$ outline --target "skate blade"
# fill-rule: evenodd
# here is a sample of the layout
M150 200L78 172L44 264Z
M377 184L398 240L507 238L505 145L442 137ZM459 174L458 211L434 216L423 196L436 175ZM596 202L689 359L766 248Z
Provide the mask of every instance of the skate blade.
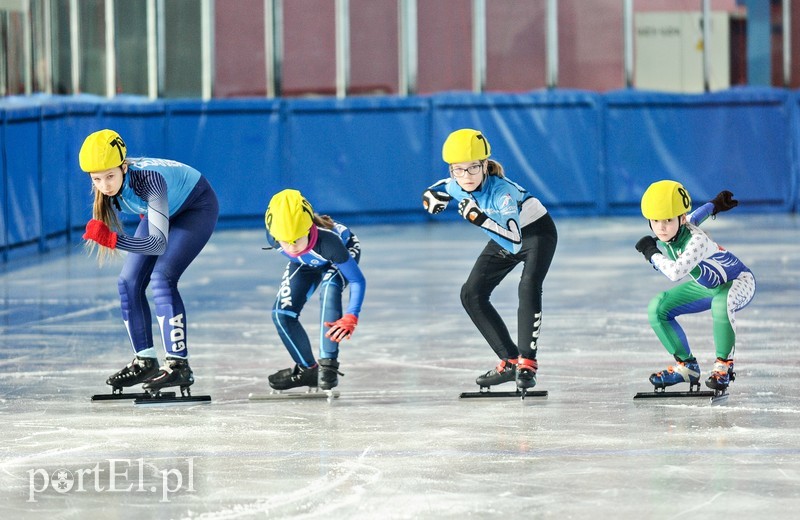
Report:
M168 393L162 393L152 396L148 394L148 397L139 398L134 401L134 405L139 406L165 406L180 405L203 404L209 404L211 401L211 395L175 396L173 391ZM166 394L173 394L171 396Z
M334 399L340 397L340 392L335 390L328 390L324 391L302 392L292 392L276 391L268 394L250 393L247 398L251 401L286 400L301 399Z
M726 391L718 392L711 397L709 402L713 406L722 405L727 403L730 394Z
M634 395L634 399L661 398L665 399L674 398L707 398L714 397L715 393L712 391L654 391L652 392L639 392Z
M519 390L515 391L488 391L470 392L462 392L458 397L463 399L474 398L517 398L521 399L530 398L548 398L548 391L538 390L527 390L524 392Z
M91 402L106 401L128 400L146 398L151 395L143 391L142 393L123 393L101 394L91 395ZM161 394L166 397L175 397L175 392L165 392Z

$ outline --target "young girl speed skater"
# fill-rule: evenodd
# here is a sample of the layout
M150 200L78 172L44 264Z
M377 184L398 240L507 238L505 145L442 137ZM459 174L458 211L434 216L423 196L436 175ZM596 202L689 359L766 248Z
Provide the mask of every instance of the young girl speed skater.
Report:
M311 205L298 190L288 189L275 194L270 201L265 216L268 243L289 258L272 311L273 322L284 345L295 363L294 367L278 371L268 377L269 384L275 391L304 386L330 390L338 385L339 365L339 342L352 336L357 324L365 293L366 281L358 264L361 254L360 241L348 228L326 216L315 214ZM320 343L318 364L315 359L308 335L299 321L300 314L307 301L318 288L320 289ZM351 286L347 311L342 313L342 293L346 285Z
M501 164L489 158L491 151L489 143L479 130L461 129L450 134L443 145L442 158L449 166L450 177L436 182L423 193L423 206L430 214L438 214L446 208L450 200L457 200L460 215L487 234L491 238L477 259L468 278L461 291L461 301L469 316L500 360L496 367L479 376L475 381L481 388L516 380L517 388L531 388L536 384L538 340L542 321L542 287L557 246L557 231L553 221L543 204L519 185L506 178ZM523 269L518 288L518 343L514 343L504 322L490 301L491 294L501 281L521 262Z
M216 225L219 209L216 195L209 183L197 170L176 161L152 158L127 158L127 147L117 132L106 129L91 134L85 139L79 154L80 168L89 174L94 194L93 217L88 223L83 237L93 250L96 246L100 262L117 251L128 251L118 281L122 315L135 356L131 362L107 379L115 394L124 388L144 383L143 388L152 394L165 387L180 386L182 391L194 383L193 374L188 362L187 319L183 302L177 286L182 274L207 243ZM160 369L153 341L151 314L146 292L149 284L153 290L156 314L166 355L165 363ZM134 235L124 234L116 211L142 216Z
M641 199L641 209L657 239L649 235L640 239L635 246L654 267L672 281L677 281L689 275L691 280L659 294L649 302L648 315L651 326L666 349L678 363L650 376L649 381L658 389L686 382L690 383L690 391L699 387L701 372L699 365L689 346L685 333L675 319L680 315L711 310L716 358L713 369L705 382L706 386L718 392L724 392L734 378L735 313L745 307L754 297L756 286L753 274L737 257L717 244L697 226L708 218L738 205L731 192L723 191L714 199L690 213L692 203L689 193L679 182L664 179L650 185Z

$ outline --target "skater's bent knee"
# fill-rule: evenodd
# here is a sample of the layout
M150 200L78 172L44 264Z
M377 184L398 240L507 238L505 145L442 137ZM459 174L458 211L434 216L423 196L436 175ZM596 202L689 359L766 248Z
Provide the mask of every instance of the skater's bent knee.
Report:
M668 310L665 305L665 301L667 296L667 292L662 292L650 300L648 307L648 316L650 323L658 322L665 320Z
M462 286L460 296L462 304L467 308L475 306L479 304L481 300L488 299L488 297L483 296L475 287L467 283Z
M272 315L273 323L276 325L284 324L291 321L298 321L298 314L292 311L283 310L279 309L272 309Z

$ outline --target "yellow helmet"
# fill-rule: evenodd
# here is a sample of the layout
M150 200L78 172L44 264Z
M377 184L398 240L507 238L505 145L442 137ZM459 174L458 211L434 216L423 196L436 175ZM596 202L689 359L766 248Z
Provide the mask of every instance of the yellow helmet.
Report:
M272 196L265 214L265 225L271 235L278 241L293 243L302 237L307 235L313 224L313 209L311 205L298 190L286 189Z
M641 201L641 210L644 217L650 220L667 220L688 213L691 209L691 199L687 190L679 182L668 180L662 180L654 183L649 186L643 195Z
M90 134L84 141L79 154L79 161L81 169L88 173L104 171L121 165L125 160L127 153L126 145L118 133L112 130L105 129Z
M453 132L449 135L443 145L442 152L443 161L449 164L470 162L483 160L489 157L491 153L491 148L488 141L480 131L472 129L461 129Z

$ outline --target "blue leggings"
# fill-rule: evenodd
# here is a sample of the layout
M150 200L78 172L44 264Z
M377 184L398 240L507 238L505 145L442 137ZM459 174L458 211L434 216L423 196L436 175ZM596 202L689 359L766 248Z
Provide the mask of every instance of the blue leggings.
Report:
M320 336L320 358L338 359L339 344L325 337L326 328L323 322L333 322L342 317L342 295L346 282L339 269L328 267L319 268L290 262L287 266L282 278L281 285L272 312L273 321L281 339L295 363L304 367L311 367L316 363L308 335L299 321L300 314L305 304L318 287L320 288L320 316L319 320Z
M208 242L215 227L219 211L218 201L212 187L202 177L182 206L169 220L170 227L166 251L159 256L128 253L118 280L122 314L135 354L144 357L157 357L153 345L151 312L146 295L147 286L152 283L156 314L158 321L167 358L188 358L187 323L183 301L177 287L181 275ZM148 222L146 216L140 222L135 233L136 237L148 236Z

